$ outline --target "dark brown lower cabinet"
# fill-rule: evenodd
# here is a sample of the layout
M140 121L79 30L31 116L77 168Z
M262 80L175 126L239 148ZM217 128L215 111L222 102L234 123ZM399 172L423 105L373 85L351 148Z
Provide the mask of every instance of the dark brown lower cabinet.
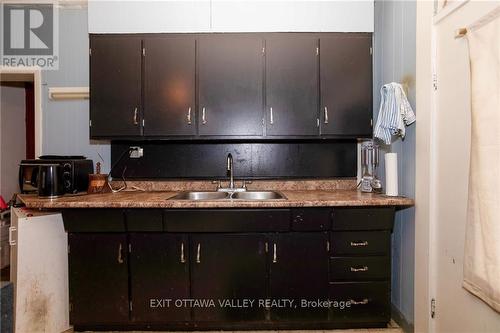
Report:
M70 322L77 330L182 330L317 329L367 327L384 327L390 320L390 238L395 208L354 207L324 208L239 209L97 209L67 210L62 213L69 238Z
M213 301L213 304L193 308L193 320L198 321L208 321L231 322L265 320L265 308L259 307L257 303L259 299L265 299L267 292L266 236L262 234L203 234L191 236L191 295L191 299ZM251 306L249 300L255 301Z
M69 246L69 273L70 321L73 325L86 324L117 324L128 322L129 315L128 271L127 248L127 236L123 233L110 233L106 234L90 233L70 233L68 238Z
M190 321L190 308L175 306L178 300L189 298L190 293L189 286L189 262L190 258L188 237L183 234L151 233L131 233L129 237L130 247L130 283L132 311L131 318L133 322L144 323L164 323L174 321Z
M324 232L299 232L295 233L280 233L273 236L270 251L270 299L278 301L292 300L293 304L283 302L270 308L272 320L298 321L307 320L326 320L328 316L328 309L314 306L313 302L320 300L327 300L328 296L325 291L328 287L328 234Z

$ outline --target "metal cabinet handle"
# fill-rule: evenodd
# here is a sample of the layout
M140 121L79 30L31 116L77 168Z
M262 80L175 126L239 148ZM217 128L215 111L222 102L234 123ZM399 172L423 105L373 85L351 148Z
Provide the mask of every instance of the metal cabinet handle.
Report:
M277 247L276 243L273 243L273 261L271 262L276 263L277 263Z
M180 251L181 249L180 261L181 263L185 263L186 262L185 258L184 249L184 242L182 242L181 245Z
M201 263L201 245L202 244L198 243L197 248L196 263Z
M324 123L327 124L329 123L328 112L328 110L326 106L324 108Z
M351 304L356 305L365 305L369 303L369 300L365 298L366 299L364 299L360 301L356 301L351 299L350 302Z
M192 124L191 117L191 107L189 107L188 110L187 117L187 121L188 125L191 125Z
M352 242L351 240L350 245L351 247L368 246L368 241L358 242Z
M358 268L350 267L350 271L353 272L364 272L368 271L368 267L366 266Z
M119 264L123 264L124 260L123 262L122 251L122 245L120 242L118 250L118 256L117 261Z
M15 246L17 242L16 241L13 236L12 233L18 229L14 226L10 226L8 229L9 234L8 235L8 241L10 246Z
M133 121L134 125L138 125L139 124L138 119L138 109L136 106L134 112Z
M204 106L202 109L202 124L206 124L207 123L206 114L206 110Z
M274 122L273 113L273 109L274 108L270 107L270 124L272 125Z

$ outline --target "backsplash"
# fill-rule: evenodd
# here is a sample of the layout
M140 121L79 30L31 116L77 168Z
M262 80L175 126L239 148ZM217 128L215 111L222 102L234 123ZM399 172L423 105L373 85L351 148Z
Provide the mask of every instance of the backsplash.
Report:
M334 141L289 142L241 143L203 143L181 142L149 141L136 142L132 141L113 142L111 152L113 166L122 153L131 146L141 146L144 150L144 157L137 159L125 157L118 163L112 173L113 178L120 178L126 165L125 178L130 179L226 179L226 154L231 153L234 159L234 172L235 178L257 179L282 179L356 177L356 140Z
M356 189L357 182L355 178L343 178L339 179L309 179L277 180L257 180L246 184L248 190L267 190L271 189L279 191L326 191L349 190ZM217 186L210 181L204 180L180 181L173 180L155 181L148 181L135 180L127 182L128 187L143 190L148 192L159 191L171 191L175 192L182 191L213 191ZM112 182L113 187L117 188L123 185L123 181L117 180ZM223 186L227 185L227 180L222 181ZM237 181L235 186L241 186L241 182Z

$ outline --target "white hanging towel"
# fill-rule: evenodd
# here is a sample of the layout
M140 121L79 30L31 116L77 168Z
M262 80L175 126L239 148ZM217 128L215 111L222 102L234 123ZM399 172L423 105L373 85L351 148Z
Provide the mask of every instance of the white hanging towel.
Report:
M464 288L481 299L494 309L500 313L500 36L500 8L479 21L478 25L466 28L469 47L471 82L471 143L468 200L465 242L463 284Z
M374 136L382 141L387 145L391 143L392 135L399 136L403 138L405 137L405 125L407 126L414 122L416 118L413 110L409 102L401 84L394 82L383 85L380 91L381 97L381 101L377 120L374 131Z

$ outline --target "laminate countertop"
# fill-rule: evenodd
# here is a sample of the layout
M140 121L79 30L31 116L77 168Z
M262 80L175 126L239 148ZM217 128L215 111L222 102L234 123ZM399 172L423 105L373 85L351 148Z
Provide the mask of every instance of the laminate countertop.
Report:
M204 201L184 200L168 200L180 192L172 191L125 191L114 193L75 195L67 195L59 198L49 199L40 198L36 195L19 194L19 198L28 208L49 209L85 208L271 208L294 207L322 207L345 206L398 206L402 208L414 205L414 200L406 197L391 197L379 194L362 193L354 189L343 189L339 190L279 190L287 199L258 201L254 200L208 200Z

